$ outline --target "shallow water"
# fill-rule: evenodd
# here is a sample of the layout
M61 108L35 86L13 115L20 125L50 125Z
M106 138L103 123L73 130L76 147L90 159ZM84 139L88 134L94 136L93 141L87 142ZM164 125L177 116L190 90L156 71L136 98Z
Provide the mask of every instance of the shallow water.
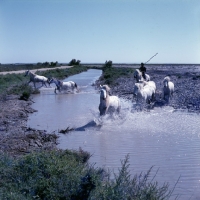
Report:
M66 129L69 125L72 129L78 125L76 124L83 124L87 123L92 116L92 110L95 110L98 106L99 102L99 98L98 91L95 91L91 85L98 79L101 74L101 70L92 70L92 69L77 75L75 75L70 77L64 80L69 81L71 80L77 83L80 92L74 93L76 94L61 92L63 93L56 94L54 93L55 85L51 84L52 88L43 88L40 90L40 94L34 95L34 102L37 102L32 107L39 111L30 116L28 122L28 126L35 127L42 129L45 129L51 132L55 130Z
M33 114L29 117L28 124L31 128L45 129L49 131L57 131L61 129L84 127L85 131L73 131L66 135L60 134L59 144L58 147L64 149L77 149L80 147L84 150L89 151L92 155L90 162L95 163L97 167L104 167L112 169L116 172L121 165L120 160L124 159L127 154L129 154L130 170L132 174L146 172L153 165L152 176L159 169L155 179L160 183L169 182L171 189L179 178L179 181L175 189L174 194L181 194L180 199L200 199L200 136L199 115L180 111L176 112L170 107L155 108L149 112L145 111L141 112L134 111L132 103L122 99L122 110L119 116L106 116L100 119L98 110L99 100L99 93L91 85L101 74L101 70L89 70L89 71L71 77L65 80L71 80L76 81L80 88L80 92L75 94L54 94L53 88L41 90L41 94L33 96L36 103L32 106L39 111ZM94 121L103 126L99 127L92 126L96 123L89 123ZM88 122L90 126L85 127Z

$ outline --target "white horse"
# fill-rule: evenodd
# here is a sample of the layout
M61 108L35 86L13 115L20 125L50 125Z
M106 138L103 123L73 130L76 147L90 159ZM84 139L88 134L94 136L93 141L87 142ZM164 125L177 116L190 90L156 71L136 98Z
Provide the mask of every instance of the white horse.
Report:
M146 103L150 104L153 99L154 99L155 93L155 86L152 85L152 86L148 84L144 85L143 83L135 83L133 94L136 96L137 96L137 103L141 102L142 103Z
M74 92L75 88L78 92L78 87L76 83L72 81L70 81L64 82L59 80L55 78L51 78L49 81L50 85L51 83L55 83L56 87L54 93L55 91L55 94L57 89L60 93L62 90L69 91L69 90L73 92Z
M150 76L149 75L145 73L145 79L143 78L142 73L139 69L137 69L134 71L134 75L133 73L135 80L136 78L136 82L138 83L142 81L150 81Z
M156 85L154 81L147 81L149 82L145 81L143 81L140 83L144 85L142 86L146 86L147 85L153 88L154 91L153 91L155 95L156 89Z
M107 113L112 112L110 113L117 111L119 113L121 108L120 101L120 99L116 96L110 96L109 94L110 88L106 85L101 86L100 84L100 102L99 107L100 115L105 115Z
M170 77L168 76L166 76L163 81L163 86L164 84L163 89L163 99L167 101L169 101L169 99L173 96L174 90L174 83L170 81Z
M26 72L25 70L25 75L24 76L30 75L28 76L30 76L30 80L29 80L28 84L31 82L33 82L35 89L36 87L35 83L37 82L41 82L42 84L41 88L44 84L47 88L46 82L47 83L50 85L49 81L47 80L49 79L44 76L41 76L33 73L29 70L27 70Z

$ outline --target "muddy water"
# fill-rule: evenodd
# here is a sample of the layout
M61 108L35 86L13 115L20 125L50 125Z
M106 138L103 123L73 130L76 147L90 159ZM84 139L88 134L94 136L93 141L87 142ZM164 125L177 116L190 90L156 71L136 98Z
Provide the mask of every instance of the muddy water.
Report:
M95 91L91 85L100 75L102 71L94 70L89 71L70 77L70 79L76 81L80 88L80 92L75 94L61 94L55 95L52 89L42 89L41 94L34 97L35 104L32 106L39 111L29 117L28 126L41 129L46 129L49 131L57 131L68 127L78 128L79 131L74 131L66 135L60 135L60 143L58 147L64 149L76 149L80 147L84 150L89 151L92 155L90 161L98 167L104 167L112 169L117 172L118 168L121 166L120 159L124 159L127 154L129 154L130 170L132 174L145 172L153 165L152 176L157 172L156 179L160 183L169 182L171 189L179 178L179 181L175 189L174 194L181 194L180 199L188 200L189 199L200 199L200 136L199 115L180 111L176 112L170 107L157 108L148 112L138 112L133 109L133 103L122 100L122 113L118 116L106 116L100 119L98 111L99 97L98 91ZM103 125L100 127L96 127L94 121L98 124Z

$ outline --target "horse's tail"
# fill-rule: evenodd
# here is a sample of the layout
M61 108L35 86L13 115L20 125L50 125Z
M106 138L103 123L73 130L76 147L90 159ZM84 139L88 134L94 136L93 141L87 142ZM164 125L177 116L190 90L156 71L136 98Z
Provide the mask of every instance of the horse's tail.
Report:
M118 101L118 105L117 112L119 113L121 110L121 103L119 98Z

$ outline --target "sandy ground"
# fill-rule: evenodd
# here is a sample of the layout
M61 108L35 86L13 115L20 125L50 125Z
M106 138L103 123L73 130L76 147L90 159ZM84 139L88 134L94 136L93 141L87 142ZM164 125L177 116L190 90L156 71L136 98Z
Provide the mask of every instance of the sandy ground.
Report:
M35 151L43 149L51 149L56 148L57 142L57 136L53 133L47 133L46 130L36 130L26 126L29 114L36 111L32 109L31 105L33 103L31 99L28 101L19 100L19 96L13 95L5 95L0 97L0 151L5 152L9 154L14 156L18 156L26 154L32 151ZM152 110L154 106L163 106L168 105L172 106L176 109L182 109L187 110L193 112L200 112L200 66L197 65L193 66L162 66L157 65L155 66L147 66L147 73L151 76L151 80L155 81L157 87L156 94L156 99L152 105ZM111 88L112 93L130 101L135 101L132 94L133 89L134 81L133 77L129 78L123 77L116 80L117 85ZM167 105L162 99L162 83L163 79L166 75L170 76L175 85L175 92L173 97ZM96 86L103 84L99 81L96 81ZM22 73L25 71L23 69Z

